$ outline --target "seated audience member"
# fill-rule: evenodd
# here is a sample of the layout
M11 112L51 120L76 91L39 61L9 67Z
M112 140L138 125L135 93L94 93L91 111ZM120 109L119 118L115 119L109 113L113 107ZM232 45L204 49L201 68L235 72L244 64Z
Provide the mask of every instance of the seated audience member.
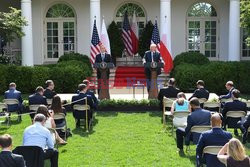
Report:
M158 99L160 102L160 107L162 110L163 104L163 99L164 97L169 98L176 98L178 93L181 91L179 89L175 87L176 85L176 80L174 78L170 78L170 80L168 82L168 86L161 89L160 90L158 95Z
M12 153L12 137L10 135L6 134L1 136L0 137L0 146L2 149L1 153L0 154L0 166L3 167L26 167L25 162L23 158L23 156L15 154Z
M174 114L174 112L186 111L188 112L190 111L189 107L189 103L186 99L186 97L184 93L183 92L179 92L177 96L177 100L174 101L171 108L171 113ZM186 126L187 121L187 117L178 118L174 117L173 119L173 123L175 127L181 127Z
M238 127L237 122L241 119L235 118L226 118L226 115L228 111L243 111L247 113L247 107L246 103L239 101L238 99L240 96L240 91L236 89L235 88L232 92L232 96L233 102L229 102L225 103L224 107L222 111L222 113L224 120L224 128L226 128L225 126L229 123L233 126ZM235 135L238 135L238 132L236 127L234 131ZM243 131L242 133L244 133Z
M193 94L189 99L189 100L193 98L194 97L200 98L204 98L208 100L209 98L209 91L204 88L205 84L203 80L198 80L196 84L197 85L197 89L195 90Z
M244 145L247 141L248 133L248 129L250 126L250 116L249 114L245 120L243 120L239 121L238 124L240 128L243 133L243 143Z
M54 150L54 145L52 137L49 130L48 129L44 127L46 121L46 117L42 114L36 114L34 118L34 124L28 127L24 130L23 141L23 146L37 146L43 149L44 151L44 159L50 159L51 163L51 167L58 167L58 152L55 148Z
M217 157L219 160L220 161L228 167L250 167L250 162L249 158L246 154L245 149L241 142L237 139L233 138L226 144L224 146L219 152L217 156Z
M47 106L48 105L46 99L46 98L44 95L43 97L44 91L43 87L39 86L36 88L36 90L34 94L29 96L28 101L29 99L29 105L40 105L42 104ZM31 119L33 119L35 114L31 113L33 114L30 114ZM35 111L31 111L29 112L33 112Z
M62 106L62 102L60 97L57 95L55 95L52 100L52 103L50 107L48 108L53 111L54 114L63 113L66 117L66 109ZM62 122L62 120L55 120L56 125L61 124Z
M92 119L92 113L93 115L92 111L94 106L92 97L90 97L92 96L87 94L87 85L83 84L79 84L78 88L80 92L79 93L79 94L73 96L72 99L72 106L76 105L74 104L78 104L82 105L86 104L85 101L86 97L87 99L87 103L90 107L90 110L88 112L89 120ZM73 113L74 118L77 120L76 126L79 127L80 125L80 119L84 119L86 115L85 116L85 112L81 112L74 110Z
M232 96L232 92L235 88L234 89L234 85L233 81L228 81L225 86L228 91L229 91L227 95L222 95L218 98L221 99L230 99Z
M211 120L212 130L206 131L208 132L203 132L200 136L199 142L198 142L196 151L197 165L199 167L200 165L201 167L203 163L206 164L207 167L225 167L225 165L220 162L217 158L216 155L206 154L203 157L203 149L208 146L224 146L232 137L231 133L224 131L221 128L222 123L222 119L220 115L217 113L216 113L212 115Z
M187 121L187 126L184 130L184 128L179 128L176 130L177 146L180 150L181 155L183 152L183 142L185 137L186 139L186 143L188 146L191 139L192 141L194 137L198 138L197 137L199 136L195 136L197 134L192 135L190 132L190 131L193 126L204 125L210 125L210 123L211 113L208 111L200 108L200 104L198 98L192 98L190 101L191 110L192 110L191 114L188 116ZM199 135L198 133L197 135Z
M9 86L9 90L5 92L4 98L7 99L17 99L19 102L19 104L15 105L16 104L12 105L8 105L8 110L9 112L18 111L19 111L21 114L23 110L23 106L22 104L23 100L22 99L21 92L17 90L16 89L16 84L14 83L10 83Z
M54 82L51 80L47 80L45 84L46 84L46 88L44 92L44 96L48 99L52 99L56 94L56 92L54 90Z
M53 116L54 114L52 110L50 113L45 105L40 105L37 111L37 114L42 114L46 117L46 121L44 125L44 127L48 128L49 129L55 129L56 127L55 120L54 122ZM55 134L52 134L52 138L55 137L54 139L55 143L63 145L68 143L66 142L58 135L57 131L55 131Z
M95 109L97 109L98 103L99 102L94 93L94 92L89 89L90 85L90 84L89 80L83 80L83 84L87 85L87 93L89 96L90 94L93 100L94 108Z

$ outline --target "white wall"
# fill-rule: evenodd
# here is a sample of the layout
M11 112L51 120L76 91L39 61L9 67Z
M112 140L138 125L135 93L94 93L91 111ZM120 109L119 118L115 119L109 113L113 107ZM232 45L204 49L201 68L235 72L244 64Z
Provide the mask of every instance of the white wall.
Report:
M65 2L74 8L77 16L77 52L89 55L90 37L90 23L89 19L90 13L89 6L89 0L32 0L33 28L34 54L34 64L42 64L44 61L44 27L44 20L47 9L52 5L58 2ZM182 52L186 51L186 17L187 11L190 6L196 2L203 2L205 1L189 0L172 0L172 9L171 13L172 17L172 51L174 56ZM219 60L226 60L228 53L228 24L229 2L228 0L204 0L210 3L216 8L220 22L219 27L220 36L219 47ZM115 13L118 7L126 1L120 0L101 0L101 16L105 16L105 19L107 26L114 20ZM146 10L147 20L154 21L157 15L159 19L160 11L160 0L150 1L152 0L136 0L127 2L135 2L141 5ZM6 10L6 7L15 1L5 1L0 6L0 11ZM16 0L14 4L11 4L12 6L16 6L20 7L20 2ZM0 0L2 2L4 0Z
M219 40L219 60L227 60L228 52L228 29L229 21L228 23L229 11L229 1L227 0L205 0L201 1L193 0L172 0L172 47L173 55L175 56L184 51L186 51L186 30L187 32L186 18L189 7L197 2L207 2L213 5L217 11L219 22L220 20L219 27L219 35L220 33Z

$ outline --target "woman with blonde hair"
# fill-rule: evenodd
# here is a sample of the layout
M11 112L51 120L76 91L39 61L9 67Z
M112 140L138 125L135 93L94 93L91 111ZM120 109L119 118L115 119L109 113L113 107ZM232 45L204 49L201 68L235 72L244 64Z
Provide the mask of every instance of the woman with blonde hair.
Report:
M185 93L181 92L177 94L177 98L173 103L171 108L171 112L173 116L174 112L178 112L182 111L180 112L186 111L186 112L190 111L189 104L189 103L186 99ZM174 116L173 123L175 127L181 127L186 126L187 122L187 117L175 118Z
M223 146L223 147L219 152L217 156L217 157L219 160L220 161L228 167L250 167L250 160L248 156L246 154L245 149L243 145L238 139L234 138L232 138L228 143Z

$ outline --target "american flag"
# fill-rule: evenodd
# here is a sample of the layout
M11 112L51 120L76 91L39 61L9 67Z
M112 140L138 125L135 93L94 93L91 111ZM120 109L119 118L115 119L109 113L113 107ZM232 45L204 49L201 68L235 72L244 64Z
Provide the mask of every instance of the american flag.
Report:
M92 37L91 44L91 54L90 52L91 56L91 63L93 64L95 62L95 58L97 54L100 54L100 49L101 41L100 41L96 25L96 19L94 22Z
M126 10L124 17L122 32L122 36L124 45L125 45L125 49L126 49L128 54L131 55L133 55L132 39L131 34L131 28L129 23L128 14Z
M151 41L151 44L156 44L158 52L159 50L160 52L160 38L159 31L157 23L157 19L155 22L155 24L153 30Z

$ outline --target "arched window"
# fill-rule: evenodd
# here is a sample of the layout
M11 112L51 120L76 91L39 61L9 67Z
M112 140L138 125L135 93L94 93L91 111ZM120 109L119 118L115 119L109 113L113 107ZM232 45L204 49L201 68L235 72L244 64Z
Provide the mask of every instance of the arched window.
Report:
M215 9L211 4L202 2L201 3L197 3L195 4L189 9L188 14L189 17L216 17L217 15L217 13Z
M193 4L189 9L187 13L187 51L194 52L198 52L202 53L206 56L212 60L212 59L217 60L219 56L218 49L218 23L217 12L213 6L211 4L203 2L198 2L200 3Z
M47 18L52 18L65 17L65 18L72 17L70 18L74 17L75 17L75 16L74 12L72 8L65 4L56 4L51 7L49 9L46 15Z
M115 20L119 27L122 28L122 24L124 17L125 12L127 11L128 15L130 20L132 20L133 14L135 12L137 19L139 29L139 33L140 35L142 31L145 26L146 22L146 14L143 8L139 5L131 2L132 3L126 3L120 6L116 12L115 16Z
M76 50L76 16L74 11L73 8L66 4L62 3L58 3L53 5L47 10L45 20L45 32L46 36L45 41L46 42L45 47L45 59L49 59L49 61L53 60L54 59L55 61L61 56L67 53L75 52Z

